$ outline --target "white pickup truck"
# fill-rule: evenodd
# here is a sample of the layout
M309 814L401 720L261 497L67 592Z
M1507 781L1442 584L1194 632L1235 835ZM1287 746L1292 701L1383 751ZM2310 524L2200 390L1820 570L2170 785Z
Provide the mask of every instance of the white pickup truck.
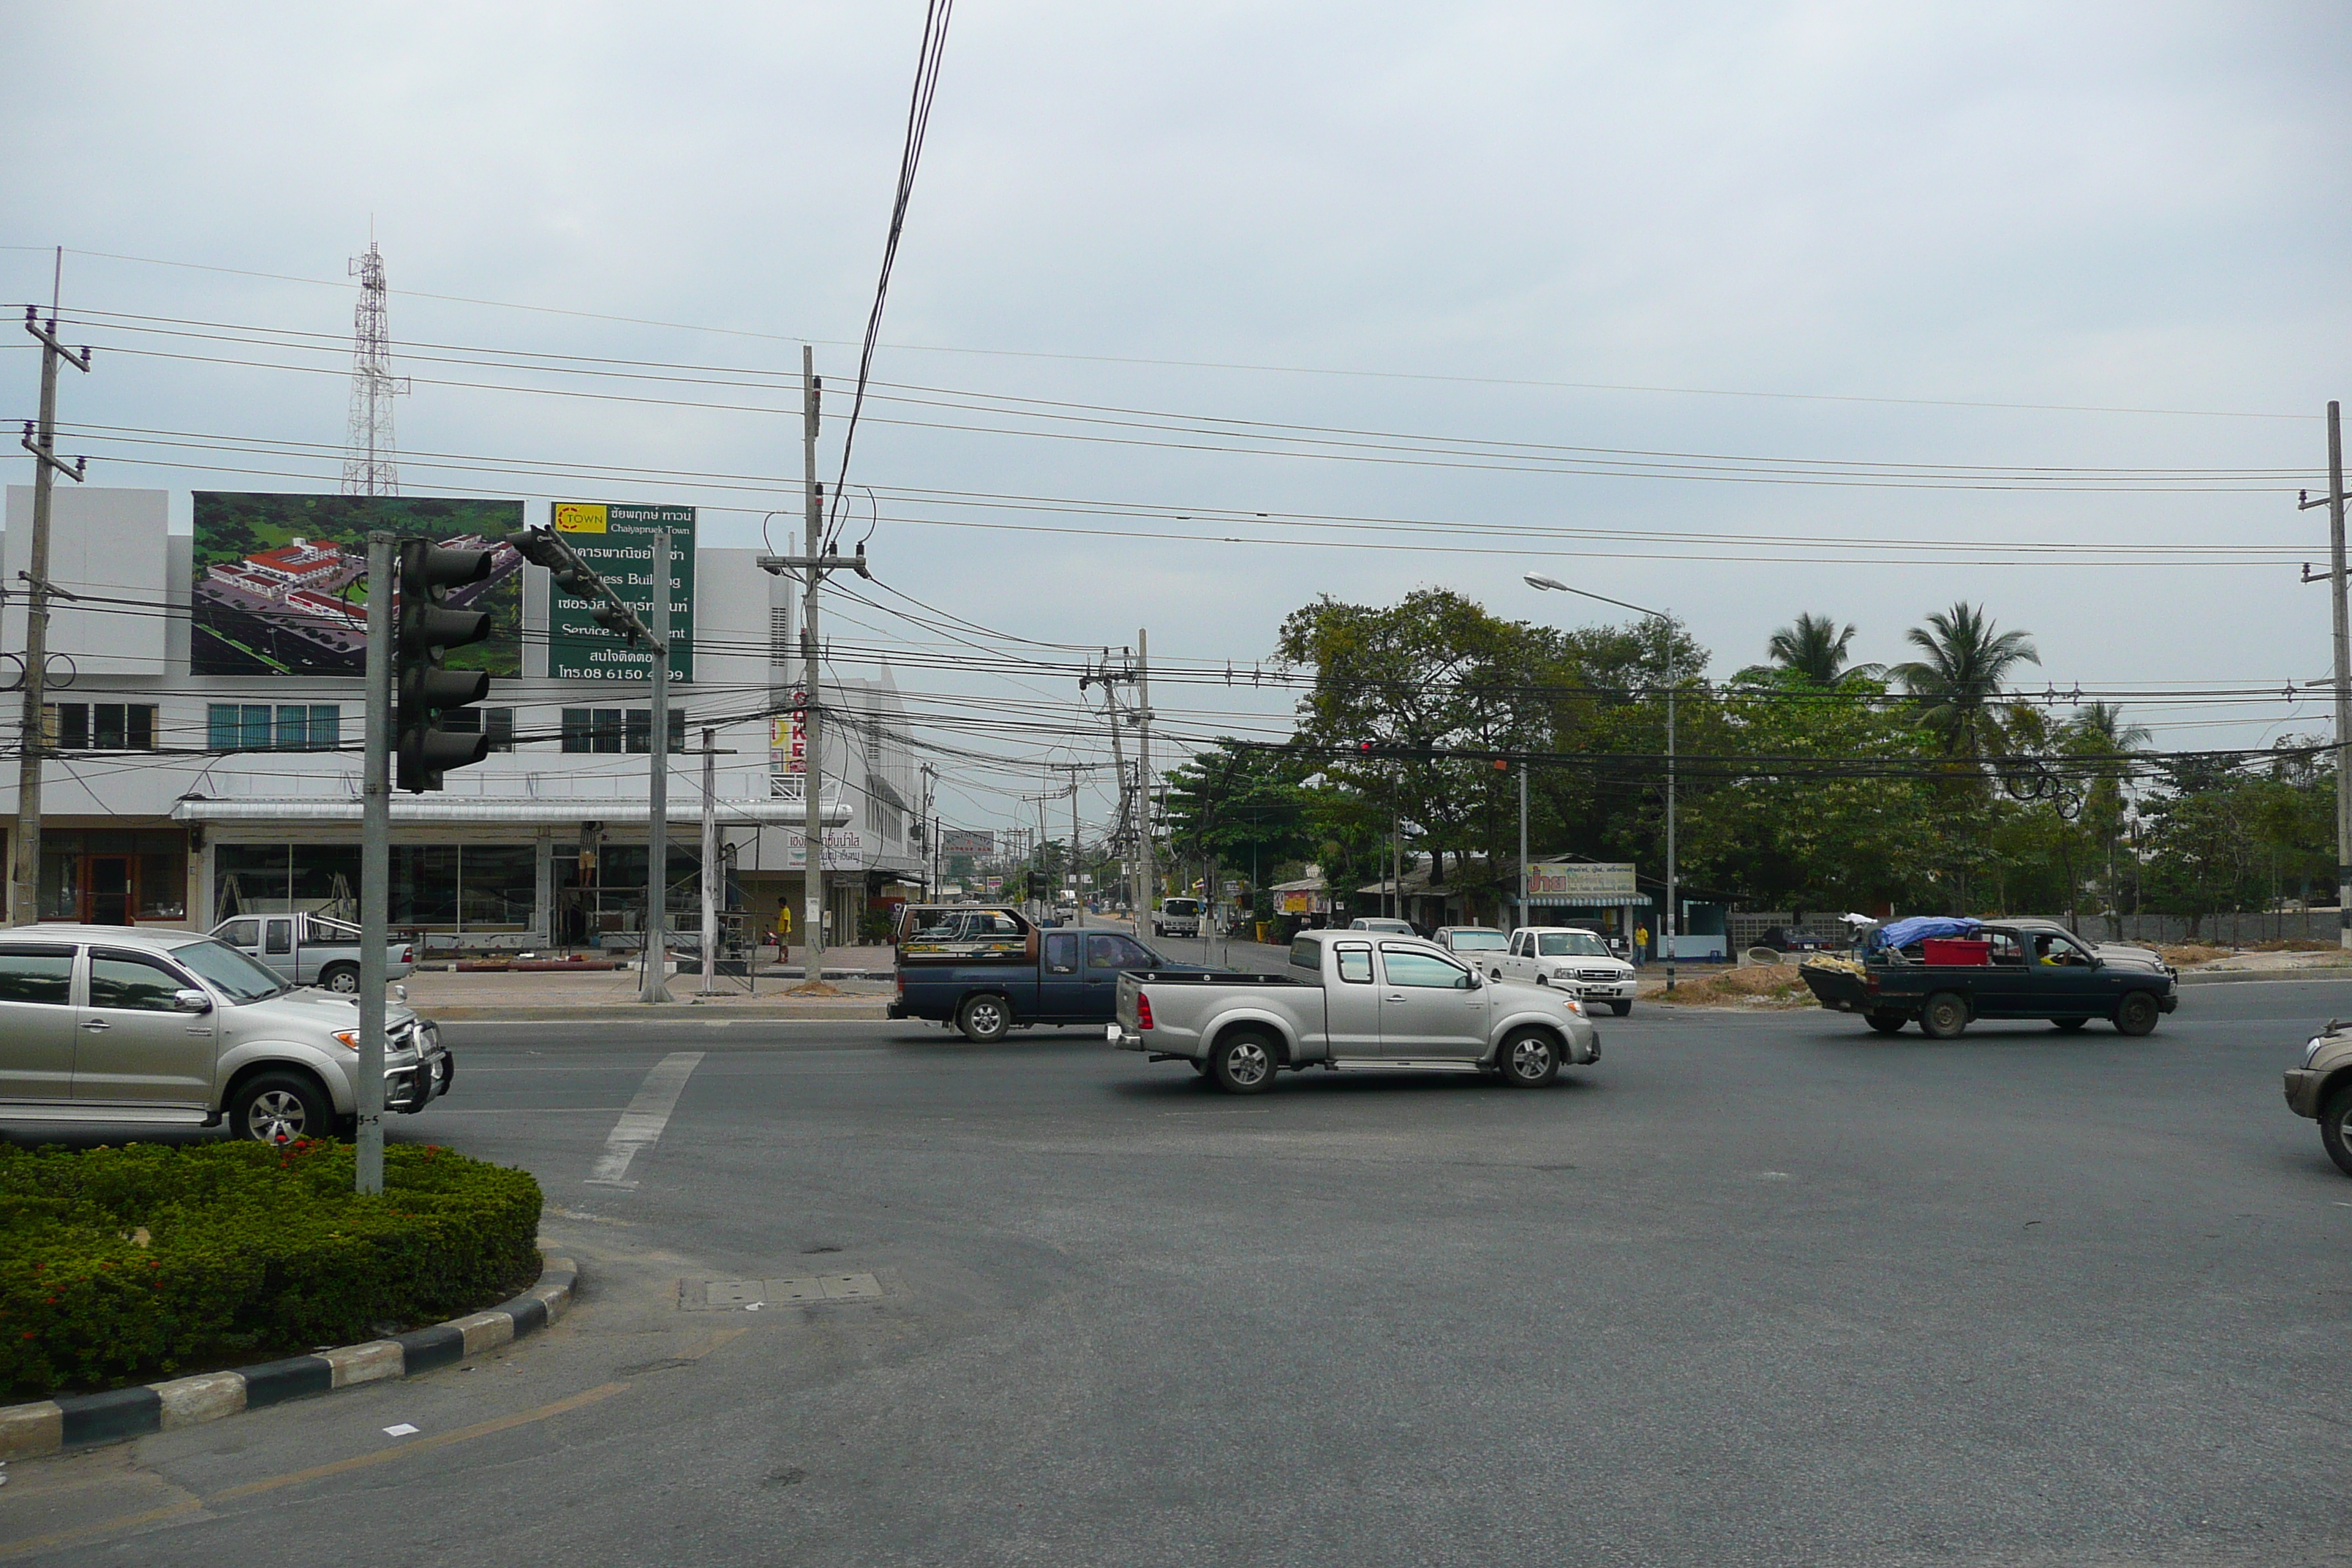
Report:
M1562 1065L1588 1065L1601 1057L1597 1032L1573 992L1489 980L1468 963L1419 938L1328 930L1303 932L1292 945L1288 968L1280 974L1129 971L1120 975L1109 1043L1160 1061L1183 1059L1228 1092L1249 1095L1270 1088L1277 1071L1305 1069L1494 1072L1514 1087L1535 1088L1550 1082Z
M289 986L316 986L340 994L355 994L360 987L362 948L358 927L308 912L234 916L217 925L209 935L274 970ZM415 970L413 944L394 941L386 946L386 979L404 979Z
M1631 1014L1638 987L1633 965L1612 955L1599 934L1580 927L1516 928L1505 952L1477 955L1488 970L1489 977L1572 990L1588 1003L1606 1003L1618 1017Z

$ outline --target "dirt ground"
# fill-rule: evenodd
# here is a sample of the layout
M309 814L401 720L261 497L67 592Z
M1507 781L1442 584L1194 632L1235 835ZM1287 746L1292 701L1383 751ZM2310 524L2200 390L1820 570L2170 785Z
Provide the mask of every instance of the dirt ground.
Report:
M1815 1000L1802 980L1795 963L1740 967L1682 980L1670 996L1664 991L1662 978L1655 989L1644 985L1645 999L1678 1005L1759 1009L1781 1009L1815 1005Z

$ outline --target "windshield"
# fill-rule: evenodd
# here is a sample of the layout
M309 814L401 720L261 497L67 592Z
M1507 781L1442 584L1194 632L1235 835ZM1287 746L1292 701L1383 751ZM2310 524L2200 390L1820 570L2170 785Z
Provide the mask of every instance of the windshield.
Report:
M1449 942L1453 950L1458 952L1500 950L1507 946L1507 940L1500 931L1483 930L1471 931L1455 931L1450 934Z
M210 938L171 949L169 955L224 993L233 1004L247 1003L280 995L287 988L274 972L218 941Z
M1188 898L1171 898L1164 900L1161 910L1164 914L1173 916L1194 916L1199 912L1199 900Z
M1596 936L1581 932L1554 932L1541 934L1539 954L1544 956L1612 957L1604 944Z

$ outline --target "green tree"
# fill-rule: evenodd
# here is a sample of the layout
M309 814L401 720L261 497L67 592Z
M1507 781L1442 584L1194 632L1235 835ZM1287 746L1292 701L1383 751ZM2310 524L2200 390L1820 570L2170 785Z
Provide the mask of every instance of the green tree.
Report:
M1743 670L1736 679L1748 684L1775 684L1835 688L1850 676L1879 677L1885 667L1874 664L1849 665L1846 658L1857 629L1851 623L1840 627L1834 617L1800 613L1791 625L1776 630L1767 641L1768 664Z
M1946 755L1977 758L2000 751L2004 740L1996 710L2008 677L2018 664L2041 662L2028 632L1999 632L1981 608L1962 602L1927 616L1925 626L1908 629L1905 638L1925 657L1894 666L1888 672L1919 705L1920 721L1941 739Z

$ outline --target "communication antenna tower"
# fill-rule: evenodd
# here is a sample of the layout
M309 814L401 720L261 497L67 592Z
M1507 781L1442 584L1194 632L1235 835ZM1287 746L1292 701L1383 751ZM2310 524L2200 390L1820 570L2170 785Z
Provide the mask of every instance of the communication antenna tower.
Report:
M393 398L410 390L406 379L391 374L385 276L379 248L372 238L369 252L350 261L349 271L360 279L360 295L355 310L355 342L346 455L341 489L350 495L398 495Z

